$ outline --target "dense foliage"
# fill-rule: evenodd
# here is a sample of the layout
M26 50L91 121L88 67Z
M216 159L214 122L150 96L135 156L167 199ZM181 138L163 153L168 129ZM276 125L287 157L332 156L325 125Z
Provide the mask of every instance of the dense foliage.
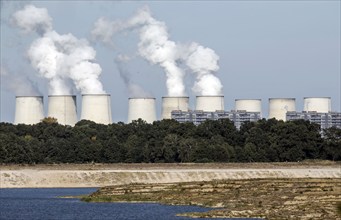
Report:
M91 162L106 163L137 163L144 162L149 163L164 162L168 163L177 162L261 162L298 161L309 159L341 160L341 129L331 128L324 131L322 137L319 126L303 120L285 122L272 119L249 123L245 123L238 131L229 119L214 121L208 121L198 126L188 123L179 123L173 120L167 120L157 121L152 124L148 124L141 120L126 124L120 122L108 125L103 125L84 120L79 122L73 127L60 125L54 120L48 118L35 125L15 125L7 123L0 123L0 163L87 163Z

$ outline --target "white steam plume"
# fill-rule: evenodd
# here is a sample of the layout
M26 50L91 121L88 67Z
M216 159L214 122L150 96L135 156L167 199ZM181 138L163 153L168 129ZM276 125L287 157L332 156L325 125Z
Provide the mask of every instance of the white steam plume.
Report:
M122 78L125 85L128 91L130 99L131 98L141 98L152 97L150 93L146 92L142 87L133 82L132 82L130 73L129 72L125 66L125 65L130 59L131 58L126 55L124 55L120 54L115 60L115 62L119 71L120 77Z
M16 12L13 16L13 21L18 27L22 28L26 32L35 31L42 36L34 41L31 45L27 53L29 59L33 67L38 71L40 75L49 81L50 95L66 95L71 93L71 90L67 84L67 80L71 79L77 89L83 94L101 94L105 93L102 85L99 79L102 70L99 64L95 63L96 52L85 39L78 39L71 34L59 35L52 27L52 19L45 8L37 8L33 5L28 5L22 10Z
M65 79L61 74L60 68L63 62L64 54L58 51L58 49L51 38L47 37L43 37L35 40L31 45L27 53L33 67L38 71L39 75L47 79L49 83L49 93L52 95L67 95L71 94L71 91L66 84Z
M95 24L95 26L92 32L92 36L96 39L103 41L104 43L111 44L113 35L118 32L132 29L139 28L140 41L138 45L139 54L151 63L160 65L165 71L167 79L166 84L169 96L181 96L185 95L185 88L183 80L184 78L184 72L176 65L177 55L177 47L175 43L169 40L169 38L166 25L162 22L155 20L150 14L148 7L144 7L137 12L135 16L124 22L120 21L109 21L101 17Z
M141 56L153 64L159 64L164 70L166 74L166 84L169 96L182 96L186 95L185 93L184 78L184 72L176 65L176 61L178 58L177 50L177 46L174 42L169 40L167 29L164 23L156 20L152 18L150 18L148 23L143 26L140 30L140 41L138 45L139 53Z
M139 29L140 42L138 44L138 54L151 63L160 65L165 71L167 79L166 84L169 96L181 96L185 95L184 76L184 71L176 64L180 61L183 61L189 67L192 72L196 74L196 81L192 90L201 95L220 95L222 92L222 85L219 79L215 76L215 72L219 69L218 63L219 57L212 49L204 47L196 43L192 43L188 46L177 44L173 41L169 40L169 35L165 23L157 20L153 18L148 7L143 7L137 11L135 15L126 21L111 21L101 18L96 22L91 35L96 39L113 46L112 39L115 34L122 31Z
M218 63L219 57L212 49L204 47L195 43L192 43L189 48L190 55L185 58L186 64L192 71L192 72L196 74L196 81L193 88L193 91L201 95L221 95L223 87L219 79L214 75L219 69Z
M19 27L26 33L33 32L37 32L42 35L44 33L52 30L52 18L50 17L46 8L38 8L33 5L26 5L23 9L18 11L13 14L13 22Z
M1 66L0 76L2 81L2 85L9 91L13 92L14 94L18 96L29 95L34 96L41 95L40 91L38 89L33 83L31 80L26 77L23 76L18 74L14 74L13 72L8 70L8 68Z

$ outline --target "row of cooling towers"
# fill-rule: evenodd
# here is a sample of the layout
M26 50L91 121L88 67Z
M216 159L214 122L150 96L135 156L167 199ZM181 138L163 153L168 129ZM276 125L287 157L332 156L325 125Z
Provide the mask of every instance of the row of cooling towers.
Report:
M82 95L82 107L80 120L84 119L93 121L97 123L104 124L108 124L112 123L111 106L110 95L104 94L99 95ZM47 117L52 117L57 119L58 123L65 125L70 125L72 126L76 124L78 120L77 113L76 96L70 95L54 95L52 96L48 96L48 110ZM14 124L33 124L38 123L45 117L43 103L43 96L16 96L16 107Z
M90 120L102 124L108 124L112 123L111 106L110 95L105 94L99 95L82 95L82 103L80 119ZM48 96L48 110L47 117L53 117L57 119L59 124L69 125L73 126L78 121L77 117L76 96L68 95L60 95L58 96ZM43 108L43 96L17 96L16 101L15 124L34 124L40 122L45 116ZM156 105L155 98L129 98L128 122L141 118L149 123L157 120L156 111ZM269 98L269 114L268 118L275 118L279 120L286 120L286 113L289 111L296 111L296 102L295 98ZM171 118L171 112L174 110L189 111L189 97L162 97L162 119L167 119ZM224 96L196 96L196 110L211 112L220 111L224 111ZM304 110L302 111L325 113L331 112L331 97L326 97L310 98L304 98ZM235 111L259 112L262 113L261 104L261 99L235 99Z

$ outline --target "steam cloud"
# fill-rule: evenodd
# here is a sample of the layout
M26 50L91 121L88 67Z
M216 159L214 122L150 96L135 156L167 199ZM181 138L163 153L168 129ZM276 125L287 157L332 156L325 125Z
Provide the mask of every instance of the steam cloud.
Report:
M6 89L15 93L15 95L19 96L26 95L31 95L33 96L42 95L36 86L34 86L33 82L29 79L17 74L13 74L11 70L10 72L7 67L1 66L0 77L1 75L2 83Z
M181 96L185 95L184 77L185 73L178 65L179 62L184 62L196 76L196 81L192 89L196 93L202 95L220 95L222 92L222 85L219 79L215 76L215 72L219 70L218 62L219 57L212 49L204 47L194 42L186 46L178 44L170 40L166 24L153 18L148 7L143 7L132 17L125 21L110 21L102 17L96 21L91 35L96 39L113 46L112 39L115 34L124 31L128 31L138 29L140 40L138 44L138 51L140 56L147 60L152 64L158 64L164 69L167 78L166 83L169 96Z
M190 55L186 59L186 64L196 75L196 81L193 88L192 87L193 91L201 95L221 95L223 87L219 79L213 74L219 70L218 61L219 57L212 49L201 46L196 43L191 43L193 44L189 47Z
M120 54L115 60L115 62L119 71L120 76L123 80L125 84L127 89L128 89L129 97L134 98L153 97L149 93L145 91L142 87L132 82L130 73L129 72L125 66L125 65L130 59L128 56Z
M54 31L52 25L52 19L49 15L47 9L43 8L38 8L33 5L26 5L23 9L14 13L12 19L13 23L20 28L26 33L34 32L38 33L41 37L35 40L31 45L27 53L29 59L33 67L38 71L40 75L49 80L50 95L66 95L72 93L66 81L71 79L77 89L83 94L100 94L105 93L102 85L99 79L102 70L99 64L95 63L96 52L85 39L78 39L71 34L61 35Z

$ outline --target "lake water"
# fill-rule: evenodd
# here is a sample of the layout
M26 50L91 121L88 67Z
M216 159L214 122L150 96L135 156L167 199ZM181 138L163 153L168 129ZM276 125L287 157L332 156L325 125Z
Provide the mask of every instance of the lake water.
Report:
M85 220L89 219L107 220L105 219L116 220L179 220L184 219L189 220L193 218L180 217L174 216L178 213L191 212L203 212L211 209L192 206L173 206L150 203L90 203L82 202L78 199L72 199L58 198L59 196L76 195L82 195L94 192L97 188L52 188L44 189L41 188L37 189L0 189L0 220L18 220L22 219L29 220L37 220L41 219L48 220L77 219Z

